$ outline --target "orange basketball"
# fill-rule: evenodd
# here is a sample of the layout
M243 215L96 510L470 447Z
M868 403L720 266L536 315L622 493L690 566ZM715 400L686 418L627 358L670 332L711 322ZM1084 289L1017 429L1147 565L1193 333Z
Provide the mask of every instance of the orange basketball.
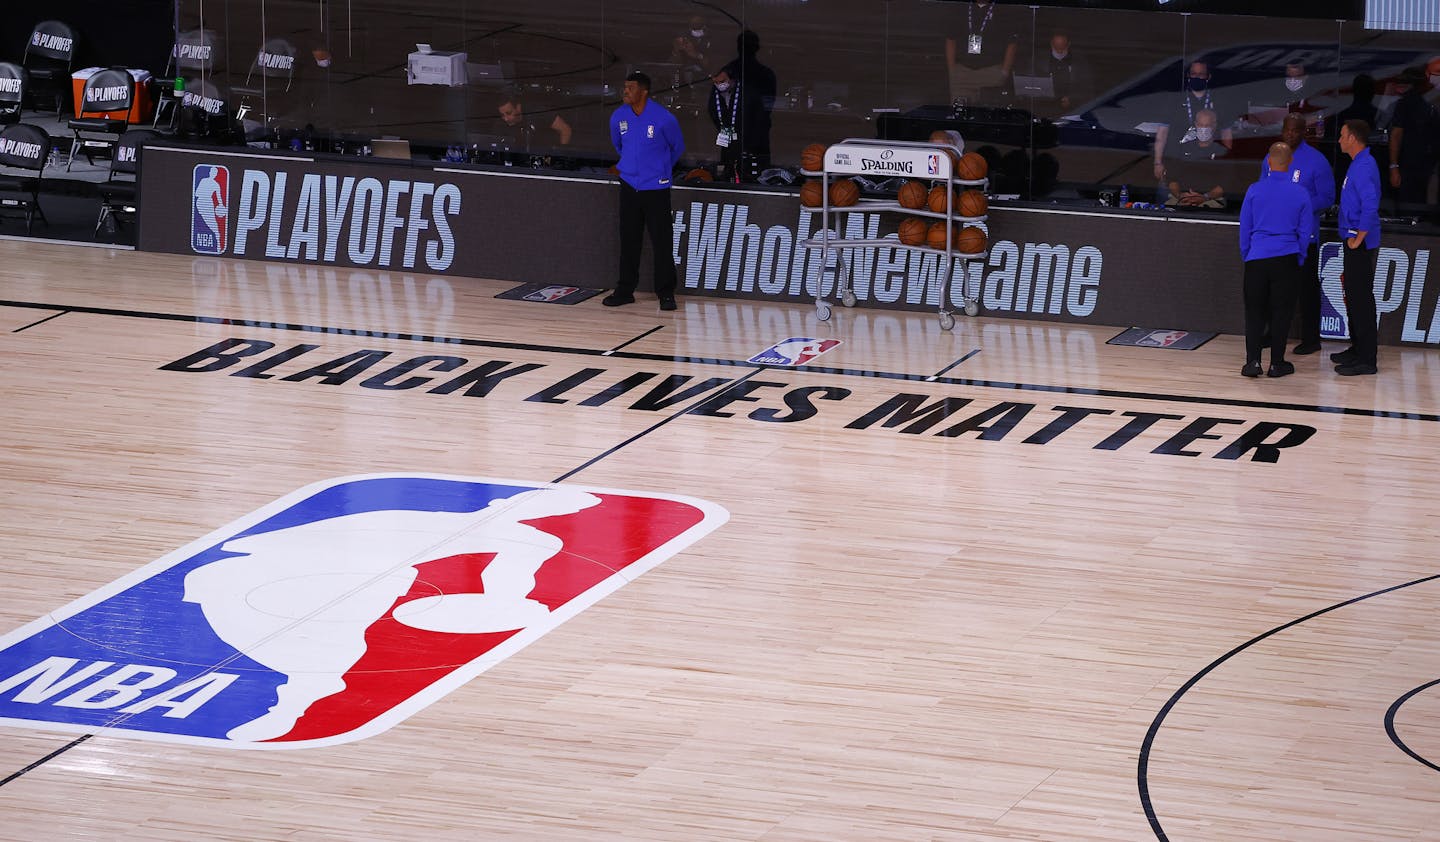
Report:
M823 200L823 189L820 181L816 180L809 180L804 183L800 190L800 199L803 206L810 207L821 207Z
M927 204L930 211L934 213L945 213L948 205L948 191L946 187L942 185L937 185L929 191L927 199Z
M695 168L686 174L685 180L690 181L710 182L714 181L714 177L707 169L701 168Z
M978 190L967 190L960 194L958 207L960 215L964 217L973 218L984 216L988 210L988 200L984 193Z
M818 172L822 170L824 163L825 145L818 143L813 143L806 146L802 151L800 160L802 169L809 172Z
M855 205L859 198L860 194L859 188L853 180L843 179L832 183L829 188L829 199L832 207L846 207Z
M986 235L979 227L967 226L960 233L957 245L958 251L965 254L978 254L984 252L988 243Z
M988 172L988 163L979 153L969 152L961 156L956 176L962 180L973 181L984 179Z
M917 181L911 180L905 182L901 187L898 193L898 203L903 207L909 209L922 209L926 204L927 198L925 186Z
M946 249L946 223L943 221L937 221L930 225L927 233L926 244L931 248L942 250ZM959 233L959 226L955 225L955 234L952 234L952 246L955 238Z
M927 225L924 220L914 217L908 217L900 223L898 230L898 236L901 243L908 245L924 245L927 235Z

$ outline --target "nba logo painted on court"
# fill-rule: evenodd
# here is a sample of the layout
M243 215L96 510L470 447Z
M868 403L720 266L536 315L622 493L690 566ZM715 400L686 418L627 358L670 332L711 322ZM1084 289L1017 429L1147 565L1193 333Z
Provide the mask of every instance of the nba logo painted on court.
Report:
M584 487L432 475L375 475L328 480L298 490L0 639L0 720L3 724L241 748L296 748L347 742L381 733L449 693L724 523L729 513L701 499Z
M202 164L194 168L192 178L192 249L197 253L211 255L222 255L228 246L227 223L229 196L229 172L226 166Z
M799 337L793 337L781 341L747 360L753 364L791 367L804 365L842 343L839 339L818 339Z

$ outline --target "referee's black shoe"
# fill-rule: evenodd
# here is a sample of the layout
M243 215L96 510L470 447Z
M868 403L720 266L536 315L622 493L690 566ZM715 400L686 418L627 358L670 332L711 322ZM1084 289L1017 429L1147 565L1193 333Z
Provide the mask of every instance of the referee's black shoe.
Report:
M1357 362L1359 359L1358 355L1354 349L1350 348L1343 351L1332 353L1329 360L1338 365L1348 365Z
M1254 378L1260 376L1263 371L1261 364L1258 360L1252 360L1246 362L1241 371L1242 376Z
M1280 362L1271 364L1267 372L1267 376L1271 378L1277 378L1289 375L1295 373L1295 367L1293 363L1281 360Z
M1291 352L1297 355L1307 355L1319 352L1323 348L1319 342L1303 342L1296 345Z

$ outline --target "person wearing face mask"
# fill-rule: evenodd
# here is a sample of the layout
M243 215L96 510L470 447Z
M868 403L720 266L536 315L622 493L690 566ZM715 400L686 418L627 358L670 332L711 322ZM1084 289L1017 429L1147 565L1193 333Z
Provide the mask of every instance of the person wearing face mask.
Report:
M1216 137L1227 150L1233 145L1233 136L1228 121L1228 112L1220 104L1220 100L1210 88L1211 76L1208 62L1196 59L1188 65L1184 92L1180 96L1178 107L1172 110L1156 133L1153 149L1153 176L1162 184L1168 183L1166 176L1166 159L1176 157L1184 145L1198 141L1196 118L1201 111L1210 111L1217 116Z
M1311 94L1307 69L1303 63L1293 62L1287 64L1283 81L1284 91L1282 95L1287 112L1308 112L1313 110L1308 101Z
M731 78L727 69L722 68L711 77L712 88L708 104L708 113L717 133L715 142L720 156L721 168L717 175L723 180L739 176L736 169L741 153L741 146L739 138L740 96L736 80Z
M1167 169L1167 187L1170 192L1165 204L1174 207L1219 209L1226 207L1225 189L1221 182L1221 174L1214 162L1226 157L1228 150L1218 140L1216 127L1217 116L1213 110L1203 109L1195 115L1195 140L1183 143Z
M699 16L692 16L687 24L689 29L672 39L672 49L669 62L679 67L680 82L689 89L693 85L704 80L708 63L712 58L712 38L706 27L704 20Z
M1400 207L1401 212L1413 211L1426 202L1431 174L1434 169L1434 149L1440 115L1433 104L1424 98L1427 80L1420 68L1409 68L1401 74L1396 88L1402 94L1395 105L1389 131L1389 166L1388 181L1399 204L1412 207Z
M1062 114L1071 113L1071 109L1091 95L1091 78L1088 64L1074 53L1068 32L1057 29L1052 33L1048 58L1041 63L1046 69L1045 74L1052 78L1056 100Z

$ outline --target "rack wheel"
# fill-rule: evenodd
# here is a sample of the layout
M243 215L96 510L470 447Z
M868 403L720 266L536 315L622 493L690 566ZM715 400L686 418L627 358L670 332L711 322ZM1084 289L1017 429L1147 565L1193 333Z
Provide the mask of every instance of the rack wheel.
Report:
M967 316L973 317L978 315L980 311L978 301L974 300L965 302L964 311Z
M952 314L947 312L943 312L939 314L939 323L942 329L946 331L953 329L956 320Z
M831 316L831 306L828 302L821 300L817 300L816 305L816 316L819 321L828 321Z
M847 289L842 295L841 302L845 307L850 308L855 306L857 299L854 293Z

